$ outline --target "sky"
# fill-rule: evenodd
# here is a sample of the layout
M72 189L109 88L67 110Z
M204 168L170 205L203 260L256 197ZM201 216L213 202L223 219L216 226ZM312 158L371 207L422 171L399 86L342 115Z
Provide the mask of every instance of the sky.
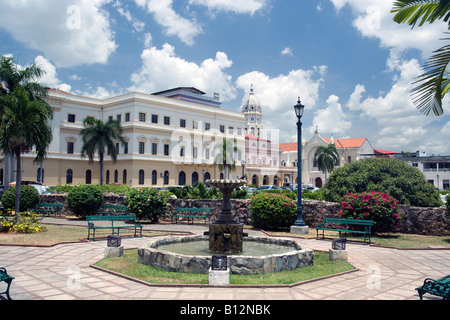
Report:
M247 97L252 85L262 107L264 128L278 132L279 142L296 142L296 119L293 107L299 98L305 106L303 119L303 138L309 141L317 127L322 137L347 138L367 138L374 148L398 152L424 151L429 155L449 155L450 110L448 98L444 100L444 117L425 116L416 109L410 95L415 79L423 73L421 67L434 51L444 46L446 23L437 22L412 29L408 26L395 23L391 11L394 0L121 0L0 0L0 54L13 56L18 65L25 66L35 62L46 71L41 84L75 94L103 99L109 97L134 91L152 93L177 87L195 87L210 96L219 93L223 108L239 111Z

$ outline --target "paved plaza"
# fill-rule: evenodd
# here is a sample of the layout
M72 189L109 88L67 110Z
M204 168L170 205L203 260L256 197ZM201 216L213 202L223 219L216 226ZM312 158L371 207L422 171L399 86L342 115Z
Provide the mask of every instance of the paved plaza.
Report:
M357 271L292 286L274 287L253 287L236 286L228 287L148 285L95 269L90 266L104 257L105 240L98 241L55 245L51 247L0 246L0 265L6 268L9 274L16 277L11 286L10 294L13 300L152 300L157 299L177 300L313 300L419 300L415 288L421 285L425 278L438 278L450 274L450 250L401 250L377 247L351 243L347 244L349 262L356 267ZM201 234L208 229L204 226L158 224L145 226L147 230L186 231ZM300 242L314 250L328 251L331 245L330 240L300 239ZM121 238L125 249L147 246L150 240L147 236L142 238ZM67 223L67 220L46 218L47 222ZM431 300L441 299L426 294L424 299ZM250 231L251 235L265 236L262 232ZM1 295L0 300L6 297Z

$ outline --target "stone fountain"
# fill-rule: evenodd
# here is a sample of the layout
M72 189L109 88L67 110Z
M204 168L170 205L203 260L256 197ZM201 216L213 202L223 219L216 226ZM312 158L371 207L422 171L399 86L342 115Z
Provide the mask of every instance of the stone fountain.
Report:
M222 205L219 213L214 221L209 225L209 248L211 253L216 254L237 254L242 252L243 248L243 239L244 235L243 230L243 225L234 219L230 198L233 190L246 184L247 180L207 180L206 184L212 187L219 189L223 195Z
M229 271L234 274L264 274L289 270L313 265L314 253L311 249L301 246L296 242L291 240L275 239L264 237L246 237L244 242L243 224L235 220L232 210L230 197L233 190L245 184L246 180L207 180L205 184L219 189L223 194L223 198L220 212L209 227L209 231L202 236L171 238L166 238L155 240L149 246L138 249L138 262L147 265L151 265L161 269L174 272L195 273L211 273L212 255L227 256Z

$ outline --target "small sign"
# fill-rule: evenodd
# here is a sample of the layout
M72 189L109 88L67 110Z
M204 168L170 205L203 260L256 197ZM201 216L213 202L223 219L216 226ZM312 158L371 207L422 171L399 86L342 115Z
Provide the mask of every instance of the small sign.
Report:
M109 235L107 239L107 247L120 247L121 245L121 240L120 236L116 235Z
M347 242L345 238L339 238L332 241L332 249L335 250L346 250L346 242Z
M212 264L211 269L217 271L223 271L227 270L227 256L212 256Z

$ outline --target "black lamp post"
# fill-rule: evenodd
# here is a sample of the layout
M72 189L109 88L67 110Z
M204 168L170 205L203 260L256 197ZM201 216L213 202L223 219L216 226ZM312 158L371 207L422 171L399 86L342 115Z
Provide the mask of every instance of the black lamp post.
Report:
M298 178L297 185L298 189L297 212L297 218L294 224L294 226L302 227L306 226L303 220L302 207L302 164L302 134L301 129L302 125L301 118L302 118L305 106L301 104L300 98L299 96L298 102L294 107L296 115L298 119L297 125L298 143L298 159L297 163L298 169Z

